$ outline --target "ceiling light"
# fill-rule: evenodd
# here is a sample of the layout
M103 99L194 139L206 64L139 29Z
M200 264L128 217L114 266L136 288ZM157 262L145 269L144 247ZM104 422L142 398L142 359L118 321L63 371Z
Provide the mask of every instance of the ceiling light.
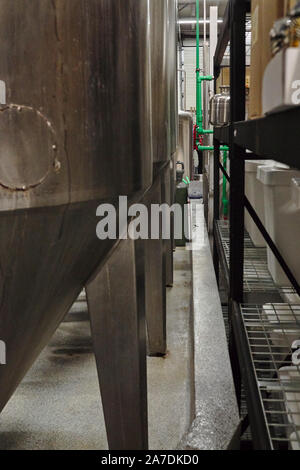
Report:
M190 24L195 25L197 24L197 20L185 19L180 19L179 21L178 19L178 24L182 25L186 24ZM223 21L224 20L220 19L218 21L219 24L223 23ZM200 24L204 24L204 20L200 20L199 22ZM206 20L206 23L209 24L210 22L210 20Z

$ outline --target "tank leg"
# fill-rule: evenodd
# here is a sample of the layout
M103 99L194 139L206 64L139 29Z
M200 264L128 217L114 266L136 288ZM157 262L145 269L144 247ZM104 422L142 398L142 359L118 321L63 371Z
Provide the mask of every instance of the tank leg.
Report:
M148 239L146 243L146 288L145 292L146 296L146 316L148 335L148 352L150 356L162 356L166 354L166 277L166 269L164 253L164 248L162 239L156 240ZM162 199L161 188L161 177L159 176L156 180L148 195L149 208L151 204L161 204Z
M92 333L102 399L109 449L114 450L142 450L148 448L147 393L146 360L146 334L144 310L144 277L143 246L130 240L124 240L119 245L106 264L100 272L86 287Z
M163 241L164 247L165 264L166 282L167 287L173 287L173 246L174 240L173 242L174 236L174 218L171 213L172 220L171 221L171 238ZM162 201L166 203L171 207L173 203L171 196L172 189L171 186L171 170L169 165L165 170L162 180Z

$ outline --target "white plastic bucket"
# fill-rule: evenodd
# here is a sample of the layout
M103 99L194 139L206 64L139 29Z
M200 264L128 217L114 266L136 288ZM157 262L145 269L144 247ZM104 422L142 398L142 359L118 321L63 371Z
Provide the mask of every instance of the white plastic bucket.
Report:
M300 171L281 169L277 167L258 167L258 179L264 186L265 227L299 284L300 282L300 178ZM269 247L268 250L268 266L275 283L281 286L290 286L290 283Z

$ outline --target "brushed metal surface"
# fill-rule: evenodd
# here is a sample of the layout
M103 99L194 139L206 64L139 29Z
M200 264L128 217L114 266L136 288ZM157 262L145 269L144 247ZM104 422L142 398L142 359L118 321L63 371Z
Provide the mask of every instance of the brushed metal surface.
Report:
M0 79L6 83L6 103L0 110L1 145L0 186L0 336L7 346L7 365L0 367L0 410L4 407L20 381L50 338L93 272L105 261L114 245L114 241L99 241L96 236L96 208L101 200L114 201L118 195L130 195L134 201L138 191L145 191L152 183L151 103L150 86L150 29L148 0L17 0L0 0Z
M221 87L221 93L215 95L210 99L209 110L209 120L210 124L216 127L220 127L227 126L230 120L230 97L228 87L223 86L225 87Z
M0 82L4 84L6 104L0 105L0 129L3 136L0 147L0 337L7 345L7 364L0 368L0 411L4 407L19 383L50 338L91 276L100 270L117 246L115 241L99 241L96 236L96 209L101 201L116 202L118 195L128 195L131 203L137 201L151 186L153 178L153 145L166 147L167 152L155 150L164 160L172 157L177 145L176 34L176 1L169 0L159 6L166 12L166 30L160 31L157 24L159 37L165 37L167 53L164 57L167 88L165 117L167 125L161 138L152 136L151 63L155 64L156 56L151 50L150 0L1 0L0 5ZM145 399L139 409L138 421L145 412ZM146 434L144 419L142 440L145 448ZM115 360L113 373L116 377L118 364ZM105 410L106 416L112 411L111 404ZM114 283L122 282L122 271ZM145 396L145 384L142 389Z
M170 93L169 96L169 117L168 122L169 122L170 152L170 157L176 152L178 137L178 101L177 78L177 6L177 0L168 0L168 80Z
M180 111L179 114L179 142L177 150L177 161L180 161L184 163L184 174L191 179L193 176L193 117L191 113Z
M145 270L144 266L145 246L145 241L124 240L118 246L115 251L99 274L90 282L86 289L94 347L98 371L109 448L116 450L139 450L148 449L147 391L145 302Z
M0 214L0 290L1 296L0 319L0 337L6 343L7 353L7 364L0 367L0 410L5 406L20 381L51 337L79 294L89 277L109 255L109 250L113 248L114 241L100 241L96 238L95 227L95 214L97 205L97 201L66 206L25 210L16 213L12 211Z
M177 50L176 21L177 17L176 0L151 0L150 5L151 37L151 67L152 111L153 151L153 159L154 163L162 162L170 159L176 150L178 135L177 129L178 125L177 110L178 110L177 83Z
M174 261L173 257L174 253L173 251L174 237L174 217L171 213L171 235L170 239L163 240L164 247L165 265L165 281L167 287L172 287L174 279ZM175 179L173 180L173 164L172 159L167 166L162 176L162 202L166 203L170 206L174 205L175 200L173 190L173 183L175 183Z
M170 89L168 79L168 0L151 0L150 5L151 35L151 81L152 103L152 121L153 143L153 160L155 164L166 160L170 157L170 151L168 137L170 132L169 109L169 99Z
M165 266L164 243L161 237L161 226L160 229L160 239L150 239L146 241L145 250L145 309L147 325L148 339L148 354L151 356L163 356L166 352L167 348L166 315L166 271ZM153 184L143 201L148 206L149 216L149 224L151 224L150 210L151 204L161 204L166 202L162 200L162 178L166 170L162 169L157 175Z
M1 210L37 206L41 207L96 199L108 199L120 194L130 194L150 187L152 180L151 104L150 85L150 43L149 6L147 0L88 0L30 0L0 0L0 79L6 84L7 104L30 107L50 122L56 138L57 154L61 167L59 172L51 171L43 183L32 190L29 195L21 193L15 194L1 188ZM11 116L7 139L13 134L21 133L31 155L27 162L28 168L34 168L41 155L34 146L25 123ZM6 113L0 113L1 130L5 132L8 125L5 118ZM43 130L37 123L35 127L36 139L44 139ZM21 177L16 186L22 185L23 181ZM0 167L0 182L3 175Z
M13 190L27 190L43 183L51 171L55 171L55 166L58 171L60 163L56 159L56 145L55 136L51 127L47 120L45 120L42 114L28 107L24 107L10 106L2 110L0 116L0 131L1 135L0 144L0 184L3 188L7 188ZM20 132L15 132L17 128Z

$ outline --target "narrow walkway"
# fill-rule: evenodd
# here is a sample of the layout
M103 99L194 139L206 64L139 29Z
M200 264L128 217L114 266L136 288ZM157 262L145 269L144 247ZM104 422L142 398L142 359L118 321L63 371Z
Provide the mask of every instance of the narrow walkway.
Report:
M193 203L195 240L192 246L175 250L175 286L168 290L167 298L168 354L166 358L148 358L149 404L149 437L151 449L166 450L179 448L212 449L226 449L239 423L221 308L204 221L202 204ZM101 403L85 302L81 300L75 304L66 322L61 325L50 343L23 381L0 417L0 449L106 449L107 445ZM193 271L191 265L193 259Z
M74 306L68 320L61 325L49 345L29 372L0 416L0 449L33 449L37 450L66 449L89 449L93 450L106 449L107 445L100 395L90 334L90 329L85 302L79 301ZM167 298L168 309L167 324L168 330L168 354L166 358L148 358L149 430L150 448L160 450L176 449L183 435L188 431L194 415L194 405L191 298L192 294L191 271L191 252L179 248L175 255L175 281L173 289L168 289Z
M183 441L182 446L187 448L211 450L223 450L231 446L235 447L239 443L232 440L238 429L239 423L239 417L229 356L224 322L220 300L204 216L204 206L195 200L192 204L193 234L193 243L191 243L193 272L194 337L195 338L194 357L196 418L189 433Z

